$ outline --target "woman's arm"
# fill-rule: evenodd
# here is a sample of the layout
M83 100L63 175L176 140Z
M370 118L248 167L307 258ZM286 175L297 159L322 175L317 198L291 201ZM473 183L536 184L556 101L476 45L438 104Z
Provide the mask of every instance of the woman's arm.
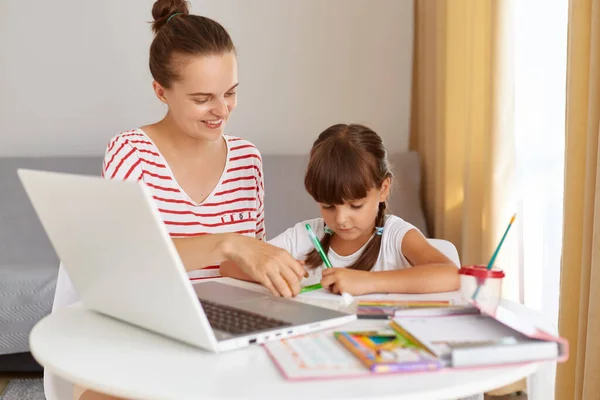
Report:
M288 229L272 239L267 243L281 249L293 257L298 257L298 251L303 249L298 240L298 230L303 231L305 222L302 222ZM234 262L228 261L223 261L220 266L220 274L225 277L229 277L246 281L257 282L257 280L255 279ZM304 262L295 260L301 265L302 270L301 272L303 277L308 277L309 275L304 268ZM264 236L261 237L264 241Z
M221 276L226 277L242 280L246 281L255 282L251 277L243 272L234 262L230 261L224 261L220 266L220 272Z
M232 261L250 280L260 283L269 289L272 294L287 297L295 296L300 290L299 280L305 275L305 271L300 262L294 259L287 251L254 238L232 233L206 235L188 238L175 238L173 241L187 271L198 269L211 265L220 264L226 261Z
M174 238L172 239L187 272L200 269L213 265L217 265L224 261L228 258L227 249L232 246L228 243L236 239L230 234L213 234L194 237Z

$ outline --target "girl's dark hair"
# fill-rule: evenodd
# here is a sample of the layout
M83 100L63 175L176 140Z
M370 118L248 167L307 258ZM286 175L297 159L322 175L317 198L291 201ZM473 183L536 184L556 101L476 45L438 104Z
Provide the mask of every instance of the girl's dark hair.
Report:
M349 201L361 199L367 196L368 191L374 188L380 189L386 178L392 178L385 148L382 139L373 131L365 126L357 124L337 124L328 128L319 135L312 148L305 178L305 187L307 191L317 202L325 204L339 205ZM382 236L376 235L368 244L356 262L348 268L368 271L372 269L379 255ZM317 251L313 250L307 256L306 265L313 269L323 264ZM381 201L375 224L378 227L384 227L387 204ZM329 250L331 235L326 233L321 240L321 244L326 254Z
M170 88L173 81L178 79L182 64L185 60L185 56L208 55L213 55L236 51L229 35L222 25L212 19L201 16L189 14L187 1L181 0L157 0L152 7L152 15L154 19L152 27L155 36L150 47L150 57L149 64L151 73L155 81L165 88Z

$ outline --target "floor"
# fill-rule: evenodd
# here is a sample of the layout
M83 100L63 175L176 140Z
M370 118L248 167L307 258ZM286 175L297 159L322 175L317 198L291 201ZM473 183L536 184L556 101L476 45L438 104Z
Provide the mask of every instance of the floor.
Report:
M485 395L485 400L527 400L527 395L523 393L524 394L515 394L511 395L495 396Z
M0 394L3 393L10 380L15 379L23 379L40 378L43 376L42 373L0 373Z
M521 380L513 383L504 387L488 392L485 397L485 400L526 400L527 396L525 392L527 384L526 383L526 378Z

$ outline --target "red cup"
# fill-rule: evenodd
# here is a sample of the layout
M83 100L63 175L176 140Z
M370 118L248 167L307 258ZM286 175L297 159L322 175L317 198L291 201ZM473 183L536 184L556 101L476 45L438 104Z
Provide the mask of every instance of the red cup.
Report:
M459 271L461 282L461 295L466 299L472 299L483 305L494 307L498 305L502 296L502 284L505 274L503 270L494 267L489 270L483 265L467 265L461 267ZM473 297L477 290L477 294L475 298ZM478 286L482 287L478 290Z

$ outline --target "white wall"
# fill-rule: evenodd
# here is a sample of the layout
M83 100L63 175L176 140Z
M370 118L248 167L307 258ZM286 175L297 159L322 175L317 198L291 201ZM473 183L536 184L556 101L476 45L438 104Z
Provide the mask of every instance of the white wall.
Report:
M319 131L336 122L358 122L368 124L383 136L390 151L404 151L408 145L413 25L413 2L408 0L191 0L191 12L215 18L228 29L238 49L240 69L239 103L226 132L252 140L263 153L306 153ZM164 115L164 108L153 95L147 63L150 41L151 0L31 0L0 0L0 155L102 154L109 138L120 131L156 121Z

